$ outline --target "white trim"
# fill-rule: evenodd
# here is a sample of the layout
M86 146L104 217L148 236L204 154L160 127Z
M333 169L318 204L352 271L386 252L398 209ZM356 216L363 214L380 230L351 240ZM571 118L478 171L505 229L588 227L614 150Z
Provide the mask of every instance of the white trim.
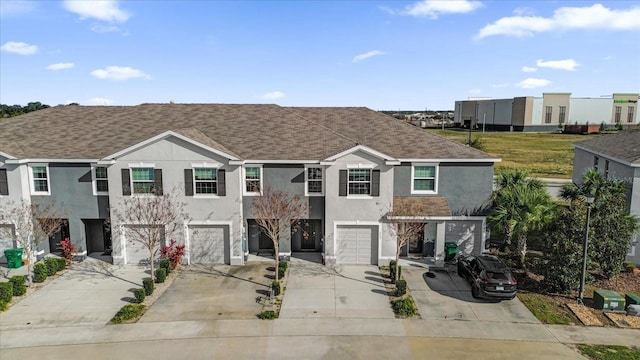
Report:
M438 194L439 172L439 163L411 163L411 182L410 186L411 190L411 194ZM434 184L434 190L415 190L414 186L415 184L415 166L431 166L435 167Z
M96 164L101 165L112 165L116 163L116 160L98 160L96 163Z
M397 166L401 165L401 161L395 160L387 160L389 161L385 161L385 165L392 166Z
M456 159L450 158L443 158L439 159L433 158L428 159L422 158L400 158L399 161L404 162L408 162L412 163L416 162L437 163L493 163L500 162L503 160L500 158L475 159L455 158Z
M39 158L33 159L19 159L12 158L14 159L7 159L6 164L14 164L37 163L94 163L98 161L98 159L46 159L42 158L38 159Z
M153 163L149 163L139 162L137 163L128 163L128 167L131 168L155 168L157 164Z
M371 163L360 163L356 164L346 164L346 168L349 169L373 169L375 166L375 164Z
M243 196L262 196L263 188L263 181L264 177L263 166L260 164L248 164L242 166L242 192ZM260 168L260 179L259 191L255 192L248 192L246 189L246 168Z
M0 156L4 157L8 160L13 160L17 159L17 158L6 153L2 151L0 151Z
M211 168L218 169L223 166L222 165L221 163L215 163L202 162L198 163L191 163L191 167L194 168Z
M193 198L198 199L208 199L219 198L218 191L218 171L221 164L203 163L196 164L192 162L192 176ZM215 185L216 183L216 193L209 194L205 193L201 194L196 192L196 181L207 182L214 182L210 180L196 180L195 176L196 176L194 169L198 169L196 168L203 169L211 169L215 170L216 174Z
M320 196L324 196L325 190L325 181L326 183L325 174L325 169L322 165L308 164L304 166L305 188L305 196L311 196L309 197ZM320 169L321 173L321 192L311 192L313 193L308 192L308 181L309 183L308 174L308 169L312 168ZM319 180L315 179L314 182Z
M106 166L102 166L95 164L91 164L91 169L92 185L93 195L97 196L98 195L107 195L110 193L107 191L97 191L97 182L96 171L95 173L96 168L103 168L107 169L107 167ZM106 180L108 184L109 183L108 179L108 175L107 174L107 178L101 178L101 180Z
M238 160L238 158L234 156L224 152L203 144L190 138L172 131L166 131L162 133L143 141L128 147L122 150L107 156L103 159L114 159L131 152L155 142L159 140L162 140L172 136L177 138L224 157L228 159L234 160Z
M30 191L32 195L51 195L51 180L50 182L51 174L49 168L49 164L45 163L31 163L27 165L29 170L28 173L29 175ZM33 167L45 167L46 171L47 190L46 192L42 191L35 191L34 181L36 180L33 176Z
M331 161L336 160L342 157L360 150L382 159L385 160L397 160L395 158L373 149L363 145L357 145L353 147L325 159L325 161Z
M187 264L191 266L191 250L190 243L189 226L228 226L229 234L228 238L229 252L229 259L231 264L231 259L243 258L240 256L232 256L233 254L232 237L233 239L233 222L231 221L200 220L194 221L184 221L185 239L185 243L186 251L185 255L187 259ZM227 254L223 254L223 262L225 255Z
M333 221L333 256L324 256L328 259L333 259L337 261L338 256L337 251L337 243L338 239L337 232L337 228L340 226L377 226L378 231L377 242L378 240L377 251L378 252L376 262L379 263L381 257L382 249L382 224L378 221L365 221L357 220L355 221Z
M244 160L230 161L230 165L235 165L256 164L318 164L321 162L318 160L271 160L249 159Z

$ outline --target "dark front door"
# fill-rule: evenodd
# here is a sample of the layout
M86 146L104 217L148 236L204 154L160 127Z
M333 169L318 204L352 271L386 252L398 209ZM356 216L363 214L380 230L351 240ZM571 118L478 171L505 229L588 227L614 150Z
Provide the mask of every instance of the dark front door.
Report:
M68 219L62 219L62 224L59 230L49 238L49 253L61 253L62 251L59 245L60 241L70 238L69 222Z
M409 253L420 254L422 254L423 249L424 229L419 232L415 238L410 240L409 243Z
M322 220L301 220L294 226L292 226L292 241L296 238L300 238L300 250L305 251L312 251L319 250L319 246L322 232Z

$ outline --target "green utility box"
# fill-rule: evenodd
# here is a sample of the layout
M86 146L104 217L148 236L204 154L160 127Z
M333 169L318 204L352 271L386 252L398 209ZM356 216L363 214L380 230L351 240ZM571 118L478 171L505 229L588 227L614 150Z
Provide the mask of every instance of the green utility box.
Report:
M625 311L625 298L617 292L608 290L595 290L593 298L593 306L595 309L607 311Z
M631 305L640 305L640 295L635 294L631 293L627 293L626 295L625 293L625 298L626 306Z
M7 267L10 268L20 268L22 265L22 260L23 248L17 248L15 249L8 249L4 250L4 254L7 260Z
M450 261L454 259L458 251L457 243L453 242L445 242L445 261Z

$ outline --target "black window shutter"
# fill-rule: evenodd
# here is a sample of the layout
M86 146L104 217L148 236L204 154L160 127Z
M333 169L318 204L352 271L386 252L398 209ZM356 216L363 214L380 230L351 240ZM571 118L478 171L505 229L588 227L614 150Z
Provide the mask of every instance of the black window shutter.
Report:
M0 195L9 195L8 186L7 173L7 169L0 169Z
M162 169L154 169L154 191L156 195L163 195L162 171Z
M225 170L218 169L217 174L217 182L218 180L217 189L217 195L220 196L226 196L226 185Z
M379 196L380 190L380 170L373 170L371 180L372 178L371 189L371 196Z
M131 195L130 174L130 173L129 169L121 169L122 179L122 194L125 196Z
M339 173L339 196L347 196L347 184L348 170L340 170Z
M184 172L185 193L185 196L193 196L194 194L193 174L193 170L191 169L185 169Z

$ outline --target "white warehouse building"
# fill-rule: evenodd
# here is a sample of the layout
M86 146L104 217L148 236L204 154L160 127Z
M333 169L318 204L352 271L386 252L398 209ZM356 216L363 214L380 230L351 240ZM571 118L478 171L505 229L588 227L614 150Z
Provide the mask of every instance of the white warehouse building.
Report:
M619 125L626 127L638 124L637 106L639 98L639 93L614 93L611 97L601 98L572 98L570 93L544 93L542 97L516 97L508 99L473 98L455 102L454 126L467 128L471 126L477 129L504 131L533 132L557 131L565 125L599 125L603 123L609 126Z

